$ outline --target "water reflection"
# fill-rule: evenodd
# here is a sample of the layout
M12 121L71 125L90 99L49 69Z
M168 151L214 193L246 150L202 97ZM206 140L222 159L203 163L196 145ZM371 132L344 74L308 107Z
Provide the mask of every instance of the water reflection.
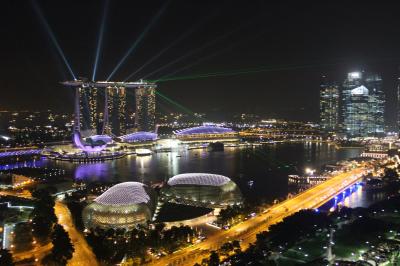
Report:
M103 163L92 163L88 164L83 164L77 165L76 170L75 168L74 178L75 180L84 181L101 181L108 182L107 177L107 173L109 172L109 168L107 164Z
M336 196L321 207L320 209L323 210L335 211L343 207L354 208L361 207L365 208L376 202L380 201L386 198L387 194L385 191L373 190L367 189L361 184L357 184L352 186Z
M0 171L4 170L8 170L21 168L28 167L35 168L44 167L46 164L44 159L40 159L42 160L34 160L30 161L18 162L7 164L0 165Z
M307 143L295 143L277 144L254 147L228 147L222 152L209 152L205 149L183 150L182 149L167 153L167 152L154 153L150 156L142 156L130 155L117 160L87 164L75 164L67 162L46 161L45 166L63 168L74 179L89 182L124 182L129 181L152 182L166 181L171 177L180 173L197 172L205 172L224 175L229 177L238 184L245 197L250 198L271 200L286 196L288 192L287 179L288 174L302 174L304 167L319 169L325 164L334 163L339 160L357 156L361 151L357 149L349 149L337 150L331 145L324 143ZM249 187L249 181L255 184Z

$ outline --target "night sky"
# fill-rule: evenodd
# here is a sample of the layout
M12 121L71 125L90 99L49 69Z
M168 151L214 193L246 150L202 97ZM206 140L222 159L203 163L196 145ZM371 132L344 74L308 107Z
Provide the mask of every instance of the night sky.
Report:
M266 1L173 1L161 1L110 1L105 22L104 36L97 74L97 80L105 80L120 60L157 13L161 12L160 16L112 78L112 80L124 79L177 39L177 43L134 76L131 81L139 79L181 57L185 58L169 65L148 78L159 79L189 65L194 65L172 75L179 77L215 72L229 73L244 69L271 69L263 72L161 82L158 87L160 92L194 112L208 112L215 118L223 118L232 114L245 112L286 119L318 121L318 92L322 74L328 75L331 79L343 82L346 72L357 70L375 71L383 76L387 102L386 116L389 125L395 120L395 85L400 56L400 27L399 4L362 1L328 1L324 4L311 1L283 2L274 5ZM43 110L47 108L62 112L72 112L72 92L60 85L59 81L72 78L52 42L34 7L35 3L39 7L57 39L76 76L91 78L105 1L21 1L7 0L2 2L2 14L0 18L1 41L0 110ZM160 100L159 111L180 111L172 105Z

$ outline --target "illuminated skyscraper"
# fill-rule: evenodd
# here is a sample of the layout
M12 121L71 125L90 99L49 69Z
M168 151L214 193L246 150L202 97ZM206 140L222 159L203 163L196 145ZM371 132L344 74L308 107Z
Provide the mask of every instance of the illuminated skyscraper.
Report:
M361 137L368 136L370 132L370 123L369 98L369 90L363 85L362 85L351 90L346 103L346 115L344 121L344 125L348 136L354 137L358 136Z
M321 128L325 131L329 132L336 131L338 126L339 118L339 88L336 84L331 84L324 80L325 81L321 84L320 95L320 122Z
M102 115L102 130L101 134L106 134L112 136L120 136L127 133L127 89L135 90L136 100L135 126L138 131L155 131L155 94L156 84L146 82L142 80L136 82L88 81L86 78L81 80L65 81L60 83L70 88L74 88L76 92L75 99L75 112L74 131L81 132L80 136L85 137L91 136L97 134L97 127L99 126L98 101L98 92L104 92L104 112Z
M384 132L384 110L385 100L382 88L382 80L380 76L376 74L363 75L361 72L350 72L343 85L342 96L342 113L343 129L348 137L381 136Z
M381 136L384 134L385 126L384 114L385 106L385 95L383 91L382 84L382 79L380 75L376 74L370 74L365 76L365 85L369 91L369 110L370 114L369 119L370 119L369 126L368 130L370 135L377 136Z
M126 117L127 113L126 106L126 88L122 86L120 87L115 86L113 87L110 86L105 89L105 105L104 118L103 133L105 134L118 136L122 135L126 133Z
M397 80L397 128L399 132L399 138L400 136L400 76Z
M155 131L155 91L156 87L155 84L149 84L145 83L143 86L139 86L135 91L136 108L135 117L135 128L139 131Z
M75 105L75 130L79 131L83 137L97 134L98 112L98 104L97 106L98 101L97 88L90 86L81 86L76 88Z

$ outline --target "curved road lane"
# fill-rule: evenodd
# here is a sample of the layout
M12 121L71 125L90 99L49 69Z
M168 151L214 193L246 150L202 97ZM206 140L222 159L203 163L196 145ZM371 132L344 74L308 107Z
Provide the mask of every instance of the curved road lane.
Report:
M83 235L76 229L74 224L69 210L67 206L60 202L56 201L55 208L55 213L58 219L58 223L61 224L68 233L74 246L75 251L74 251L72 259L68 261L68 266L97 266L99 265L95 256Z

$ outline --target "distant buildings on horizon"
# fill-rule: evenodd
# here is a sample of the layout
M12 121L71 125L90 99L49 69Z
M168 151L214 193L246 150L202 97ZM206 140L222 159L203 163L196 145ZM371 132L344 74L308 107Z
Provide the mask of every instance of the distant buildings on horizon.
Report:
M361 72L349 72L343 83L340 85L336 82L329 81L325 76L321 84L320 93L320 121L321 129L327 132L341 133L348 137L356 137L379 136L384 135L385 121L384 117L385 103L385 96L382 86L382 80L381 76L375 73L365 73Z

